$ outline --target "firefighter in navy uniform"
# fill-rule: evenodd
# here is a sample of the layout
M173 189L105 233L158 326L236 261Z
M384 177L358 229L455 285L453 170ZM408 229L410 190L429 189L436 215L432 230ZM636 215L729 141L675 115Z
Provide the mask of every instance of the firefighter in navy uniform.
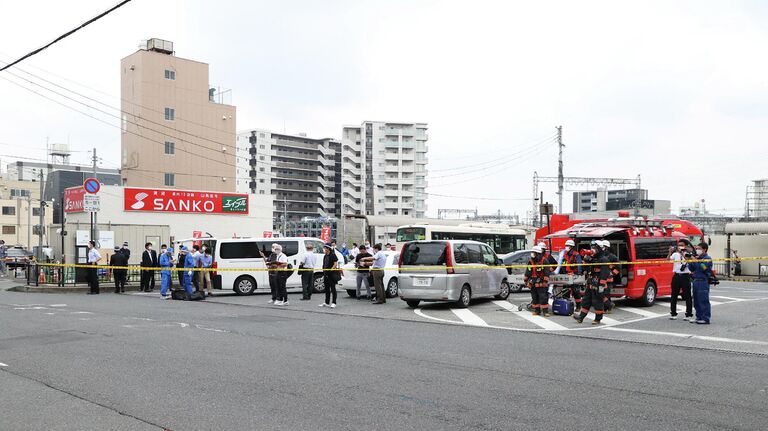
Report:
M604 310L606 314L612 314L612 311L615 306L610 297L610 294L614 285L621 283L621 266L618 264L619 260L617 256L613 254L610 248L610 241L604 239L601 244L605 258L609 264L609 268L610 274L603 297L604 305Z
M603 295L610 276L609 264L600 244L593 242L592 247L592 253L585 256L584 262L594 264L585 267L586 287L581 306L580 313L572 315L578 323L582 323L588 313L590 308L594 308L595 318L592 324L597 326L601 322L604 312L604 308Z
M561 261L559 272L560 274L571 275L576 275L580 274L581 269L578 265L582 263L582 258L576 249L574 240L570 239L565 242L565 248L562 253ZM567 286L567 287L575 303L574 310L579 310L581 307L582 296L579 287L574 285Z
M532 303L532 314L546 317L550 316L548 299L549 299L548 289L549 279L551 268L547 266L548 262L541 246L534 246L533 251L529 260L524 277L525 284L531 289Z

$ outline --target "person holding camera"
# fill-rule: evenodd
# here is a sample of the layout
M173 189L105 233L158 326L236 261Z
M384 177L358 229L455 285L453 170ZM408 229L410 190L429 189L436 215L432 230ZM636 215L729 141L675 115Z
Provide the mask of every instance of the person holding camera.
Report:
M670 320L677 320L677 305L678 297L681 293L686 305L684 321L690 321L693 317L692 309L691 286L691 272L685 260L693 258L693 252L690 248L690 243L682 239L677 242L677 248L671 247L667 258L673 261L673 276L671 284L671 297Z
M696 320L691 320L691 323L702 324L710 324L711 314L711 306L709 298L710 283L717 284L716 279L712 270L712 263L711 258L708 254L708 243L702 242L696 246L696 262L691 262L689 266L691 270L693 281L692 291L693 295L693 300L696 316Z

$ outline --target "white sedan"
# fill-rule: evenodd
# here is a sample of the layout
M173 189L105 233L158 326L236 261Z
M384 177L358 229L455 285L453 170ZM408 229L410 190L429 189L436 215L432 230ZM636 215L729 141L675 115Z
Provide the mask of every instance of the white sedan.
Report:
M384 279L385 293L388 298L393 298L398 296L398 268L399 252L389 251L385 251L387 258L385 266ZM356 297L356 279L357 273L354 262L351 261L343 266L345 270L339 285L341 289L345 289L350 297ZM373 284L371 284L371 292L375 297L375 290ZM361 287L361 292L366 292L364 283Z

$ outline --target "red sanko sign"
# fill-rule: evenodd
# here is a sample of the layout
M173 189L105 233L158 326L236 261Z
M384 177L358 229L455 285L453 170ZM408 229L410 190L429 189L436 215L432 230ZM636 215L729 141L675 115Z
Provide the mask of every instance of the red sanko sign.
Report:
M162 189L134 188L124 188L124 211L188 213L247 215L248 211L248 195L223 192L208 192Z
M81 187L73 187L65 189L64 194L64 209L65 213L73 213L84 212L84 200L85 190Z

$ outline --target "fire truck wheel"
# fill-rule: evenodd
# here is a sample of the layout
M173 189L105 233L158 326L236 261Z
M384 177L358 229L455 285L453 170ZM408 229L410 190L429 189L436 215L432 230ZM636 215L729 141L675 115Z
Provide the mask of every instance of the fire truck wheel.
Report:
M646 284L643 295L641 299L641 305L648 307L652 306L655 302L657 293L657 288L655 282L649 280Z

